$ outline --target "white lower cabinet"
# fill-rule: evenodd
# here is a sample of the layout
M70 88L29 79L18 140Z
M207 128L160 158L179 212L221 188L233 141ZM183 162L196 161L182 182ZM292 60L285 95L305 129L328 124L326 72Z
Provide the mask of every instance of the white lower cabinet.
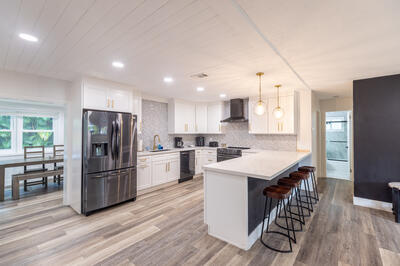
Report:
M139 157L138 161L137 174L137 189L140 190L148 188L152 186L152 173L151 156L148 156L144 157Z
M168 161L167 181L167 182L172 181L179 179L180 175L180 157L176 158L175 158Z
M157 162L152 162L152 185L158 185L164 183L166 183L168 178L167 179L168 174L167 173L168 169L168 165L167 161L155 161Z
M151 183L150 187L158 185L179 179L180 173L180 153L171 153L173 154L159 155L152 156L151 163L151 173L150 171L151 179ZM138 162L138 169L140 167L140 160L145 157L139 157ZM138 171L138 183L139 184L140 173L140 168ZM142 189L138 184L138 186L138 190Z
M196 150L196 155L195 170L195 174L198 174L203 173L203 169L202 169L204 165L217 162L217 154L216 150Z

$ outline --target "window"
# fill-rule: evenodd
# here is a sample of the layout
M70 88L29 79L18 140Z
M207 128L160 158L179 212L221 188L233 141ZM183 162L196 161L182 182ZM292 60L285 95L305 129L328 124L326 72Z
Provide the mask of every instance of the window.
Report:
M326 131L336 131L343 132L344 130L343 124L347 122L344 117L328 117L326 123Z
M11 134L11 116L0 116L0 150L4 151L5 150L11 150L12 143Z
M0 155L5 155L22 154L25 146L43 146L47 147L46 152L51 152L54 144L63 144L63 115L58 115L55 117L34 115L36 114L23 113L25 114L9 115L0 114Z
M54 137L53 118L45 117L25 117L24 115L23 120L22 146L22 147L29 146L42 146L49 147L53 146L54 142Z

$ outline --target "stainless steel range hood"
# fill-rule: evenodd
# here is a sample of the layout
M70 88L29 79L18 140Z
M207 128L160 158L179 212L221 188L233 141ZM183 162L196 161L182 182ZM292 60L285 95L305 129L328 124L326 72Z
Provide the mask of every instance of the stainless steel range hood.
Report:
M220 121L222 122L248 122L248 120L245 116L244 109L244 99L231 99L230 102L230 108L229 106L230 112L229 117L223 120Z

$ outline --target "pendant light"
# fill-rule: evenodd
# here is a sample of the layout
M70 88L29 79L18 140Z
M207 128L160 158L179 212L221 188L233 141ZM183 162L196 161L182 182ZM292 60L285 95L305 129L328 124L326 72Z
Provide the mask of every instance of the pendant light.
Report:
M276 119L281 119L284 115L284 111L280 106L280 104L279 89L282 85L279 84L274 86L277 88L277 107L273 109L273 114Z
M266 110L266 104L262 101L261 94L261 76L265 74L263 72L259 72L255 74L259 77L259 98L254 108L254 112L256 115L260 115L260 116L264 114Z

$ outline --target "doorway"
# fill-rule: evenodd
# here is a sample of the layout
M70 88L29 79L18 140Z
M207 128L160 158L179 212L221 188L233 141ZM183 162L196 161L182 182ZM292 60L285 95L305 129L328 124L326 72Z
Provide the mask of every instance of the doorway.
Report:
M326 154L326 176L328 177L349 180L351 180L351 138L352 134L351 129L351 111L337 111L333 112L326 112L325 126Z

